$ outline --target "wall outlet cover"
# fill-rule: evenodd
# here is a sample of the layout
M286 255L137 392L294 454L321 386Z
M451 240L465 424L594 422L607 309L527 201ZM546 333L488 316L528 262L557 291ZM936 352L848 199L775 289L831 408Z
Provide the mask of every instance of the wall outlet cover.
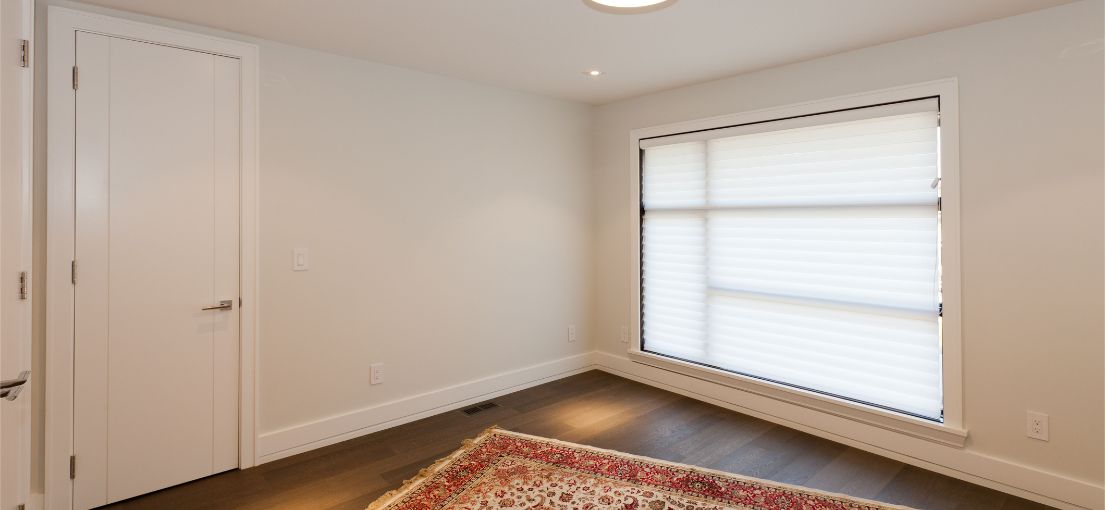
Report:
M1049 441L1049 417L1047 414L1031 411L1027 411L1026 435L1030 438L1045 441Z

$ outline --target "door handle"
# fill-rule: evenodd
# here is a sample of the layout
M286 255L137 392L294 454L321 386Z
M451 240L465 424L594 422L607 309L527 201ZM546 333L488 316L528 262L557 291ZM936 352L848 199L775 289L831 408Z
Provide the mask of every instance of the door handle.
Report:
M233 310L233 300L221 300L218 305L204 307L200 310L206 311L217 310Z
M3 398L7 400L15 400L19 395L25 384L29 380L30 371L22 371L17 379L4 380L0 381L0 398Z

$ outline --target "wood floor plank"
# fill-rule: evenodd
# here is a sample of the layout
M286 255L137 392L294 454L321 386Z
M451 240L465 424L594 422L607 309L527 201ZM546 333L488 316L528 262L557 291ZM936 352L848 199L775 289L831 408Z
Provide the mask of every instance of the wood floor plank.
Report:
M793 440L787 443L787 447L796 451L796 455L791 456L790 460L781 466L768 477L772 480L797 485L805 485L815 475L822 470L845 451L849 448L844 445L805 434L801 434Z
M829 492L849 494L858 497L873 499L904 467L903 463L853 448L846 448L842 453L803 484L809 487Z
M922 510L1040 510L1045 506L911 466L603 372L591 371L492 399L500 406L471 415L451 411L245 470L224 473L111 505L109 509L359 510L438 459L456 450L464 439L474 437L489 426L498 425L511 430L745 475L909 506Z

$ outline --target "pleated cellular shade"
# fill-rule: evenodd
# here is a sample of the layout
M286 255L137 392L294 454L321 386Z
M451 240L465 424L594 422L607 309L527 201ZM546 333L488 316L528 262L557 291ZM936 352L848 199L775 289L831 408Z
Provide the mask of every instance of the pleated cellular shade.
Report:
M929 99L642 141L642 350L936 421L942 420L939 227L939 117L937 100Z

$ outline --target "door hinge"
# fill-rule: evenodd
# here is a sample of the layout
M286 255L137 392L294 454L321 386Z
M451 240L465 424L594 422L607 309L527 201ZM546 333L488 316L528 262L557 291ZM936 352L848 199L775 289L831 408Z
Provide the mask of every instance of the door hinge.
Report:
M72 66L72 86L74 90L78 90L79 75L77 66Z
M76 285L77 281L77 264L75 260L74 259L71 263L71 283Z
M28 273L25 271L21 271L19 274L19 300L28 300L28 286Z
M75 479L75 472L76 468L75 455L71 455L69 459L69 475L70 479Z
M24 39L20 41L20 67L26 68L29 67L30 52L29 45L29 40Z

